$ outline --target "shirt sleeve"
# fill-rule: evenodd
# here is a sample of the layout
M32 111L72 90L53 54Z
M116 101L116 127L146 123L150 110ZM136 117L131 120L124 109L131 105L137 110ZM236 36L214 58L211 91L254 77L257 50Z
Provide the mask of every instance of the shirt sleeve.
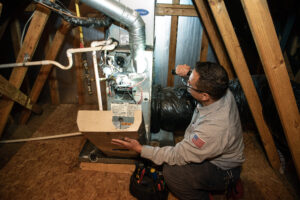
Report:
M174 146L159 147L155 147L144 145L141 152L141 157L146 158L152 160L156 164L160 165L164 163L168 163L170 165L183 165L192 162L199 163L207 159L213 158L218 156L223 152L222 137L218 137L220 132L225 130L221 130L222 128L214 126L206 126L202 128L198 128L188 137L187 137L173 147Z

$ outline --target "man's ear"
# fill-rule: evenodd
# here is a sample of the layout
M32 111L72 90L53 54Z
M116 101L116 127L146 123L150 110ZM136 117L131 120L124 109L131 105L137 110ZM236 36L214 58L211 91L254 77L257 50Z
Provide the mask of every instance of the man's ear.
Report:
M201 97L202 101L209 101L211 99L210 95L204 92L202 94L201 92Z

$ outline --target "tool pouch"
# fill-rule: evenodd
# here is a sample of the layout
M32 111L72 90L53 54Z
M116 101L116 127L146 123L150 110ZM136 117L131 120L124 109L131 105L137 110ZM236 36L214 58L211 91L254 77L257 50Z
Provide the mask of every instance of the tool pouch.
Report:
M151 164L140 161L136 163L136 168L132 175L130 179L130 193L135 197L140 200L166 200L168 196L168 192L163 178L162 171L161 167L152 165Z

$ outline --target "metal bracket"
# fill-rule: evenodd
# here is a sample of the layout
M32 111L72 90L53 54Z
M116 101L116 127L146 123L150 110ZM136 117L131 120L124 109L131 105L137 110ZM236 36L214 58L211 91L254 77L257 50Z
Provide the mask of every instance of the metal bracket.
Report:
M24 56L23 62L23 66L25 66L25 63L29 61L30 57L28 53L25 53Z

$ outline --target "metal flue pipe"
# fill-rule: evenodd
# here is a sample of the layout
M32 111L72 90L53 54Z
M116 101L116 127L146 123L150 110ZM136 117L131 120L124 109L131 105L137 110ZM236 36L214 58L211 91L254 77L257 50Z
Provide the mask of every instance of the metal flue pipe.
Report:
M137 71L137 66L139 62L143 62L144 57L145 43L145 24L139 13L114 0L80 0L80 1L101 12L111 18L119 22L127 27L129 31L129 37L130 49L132 53L132 57L134 66Z

